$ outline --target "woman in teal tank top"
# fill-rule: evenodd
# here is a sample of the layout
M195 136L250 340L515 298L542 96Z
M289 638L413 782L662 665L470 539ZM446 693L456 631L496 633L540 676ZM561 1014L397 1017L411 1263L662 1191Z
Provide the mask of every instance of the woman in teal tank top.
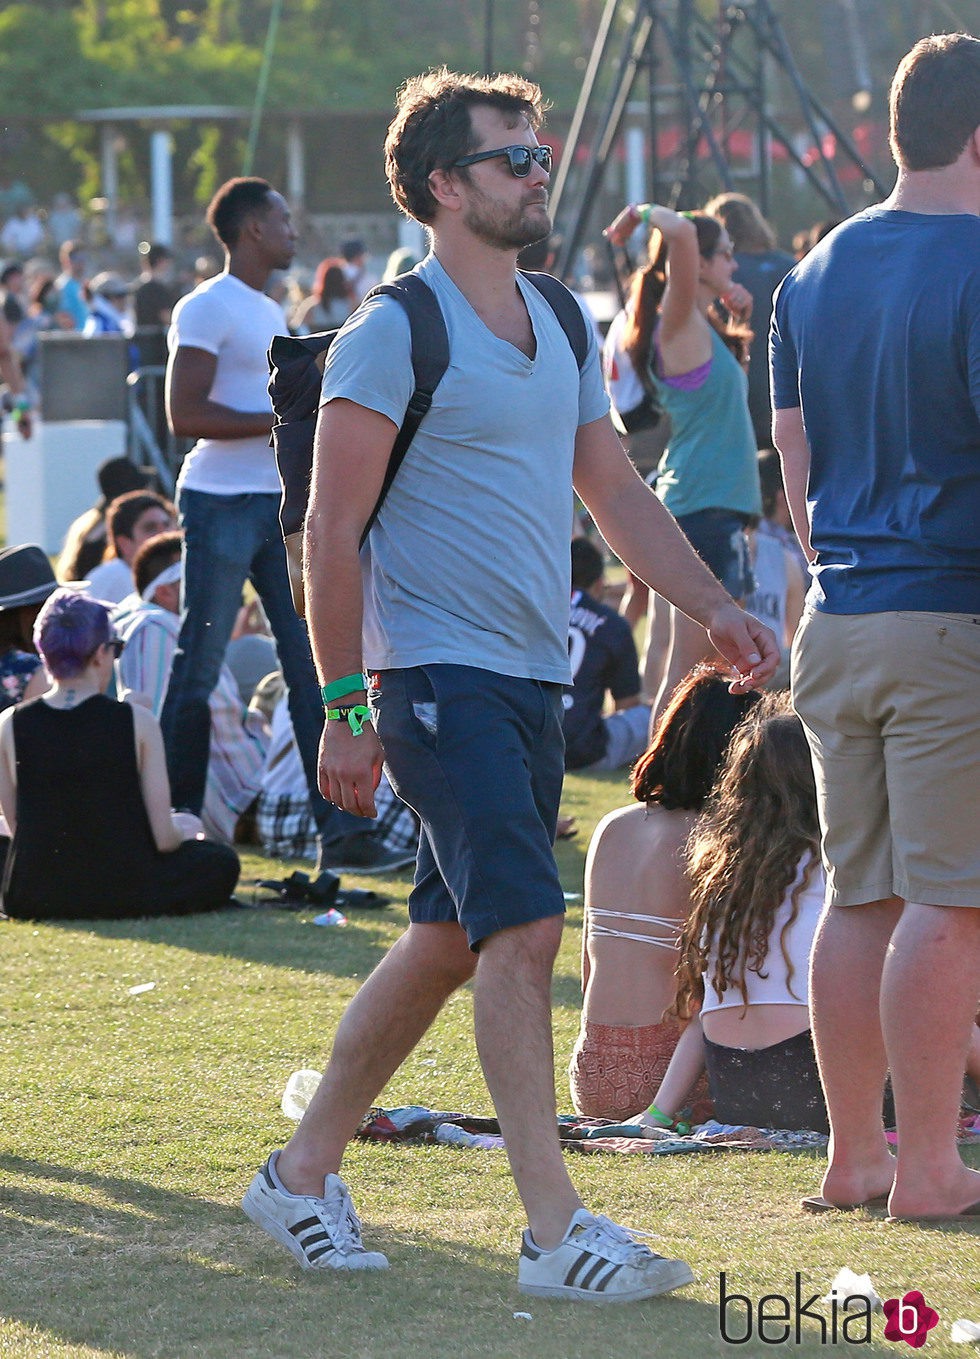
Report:
M641 222L652 226L647 263L633 276L623 348L637 370L654 380L661 403L671 418L671 436L658 468L656 491L696 549L736 600L742 599L754 588L745 529L762 512L755 438L748 409L746 365L752 333L748 325L752 296L732 279L735 266L731 242L722 223L704 213L680 214L659 205L628 206L621 212L605 233L614 244L622 244ZM665 706L674 687L696 662L713 655L704 630L671 606L670 644L653 720Z

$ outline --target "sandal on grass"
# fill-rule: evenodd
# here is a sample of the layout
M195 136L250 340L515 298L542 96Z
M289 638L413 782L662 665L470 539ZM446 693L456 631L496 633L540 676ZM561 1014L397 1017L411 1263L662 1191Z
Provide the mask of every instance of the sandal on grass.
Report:
M312 905L325 909L334 905L339 892L340 880L335 874L325 870L312 882L308 874L296 870L285 880L256 880L252 885L256 892L268 893L267 900L254 902L256 906L267 906L290 910L301 910Z
M381 909L389 905L390 899L372 890L362 889L347 889L339 891L336 895L334 904L340 910L358 909Z

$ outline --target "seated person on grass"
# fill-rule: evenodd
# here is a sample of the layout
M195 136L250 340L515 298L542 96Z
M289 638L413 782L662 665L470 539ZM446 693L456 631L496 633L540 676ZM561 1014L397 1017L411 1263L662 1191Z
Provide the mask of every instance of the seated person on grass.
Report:
M90 572L87 592L94 598L118 604L133 591L132 563L139 547L150 538L173 529L176 522L175 507L162 496L150 491L132 491L120 496L110 504L106 514L107 536L107 557Z
M136 592L128 596L112 614L117 632L127 645L117 664L117 677L122 690L144 699L157 720L163 707L180 629L179 613L182 533L176 530L160 534L143 544L132 561ZM205 796L201 816L207 838L233 844L239 818L255 802L260 789L269 733L261 714L243 707L237 682L226 664L210 699L210 749Z
M693 1082L706 1067L715 1119L725 1124L828 1132L828 1119L812 1046L808 990L810 954L824 904L825 878L819 855L819 829L812 766L803 728L785 693L767 693L736 731L716 788L685 849L693 907L682 934L675 1011L690 1019L651 1106L638 1122L650 1127L672 1127ZM980 1029L974 1026L966 1062L966 1077L975 1082L980 1071ZM824 1212L834 1207L818 1195L802 1200L805 1211ZM894 1125L890 1091L884 1103L885 1123Z
M810 955L824 900L825 881L820 859L816 795L809 750L801 724L784 693L766 694L735 734L714 793L685 850L693 907L681 935L676 1014L689 1021L653 1103L639 1121L651 1127L671 1127L692 1083L706 1067L715 1118L724 1124L828 1132L828 1120L811 1038L808 983Z
M122 644L114 632L108 610L101 602L62 588L51 595L38 616L34 638L53 685L45 695L0 714L0 806L12 833L2 884L2 910L10 916L32 919L113 918L208 911L226 906L238 880L239 861L233 849L198 839L202 825L196 817L173 813L159 724L146 708L109 699L105 694Z
M97 480L101 494L95 504L74 520L67 530L61 553L56 564L56 574L60 582L83 581L103 561L107 548L107 527L106 518L109 506L119 497L128 492L149 490L152 484L152 477L147 469L140 468L124 455L105 460L97 469Z
M690 888L684 869L682 848L711 790L733 730L758 701L757 694L734 695L716 669L706 663L695 668L677 687L646 751L634 769L631 790L637 803L611 812L599 824L591 842L586 865L582 968L584 1001L581 1028L568 1070L574 1110L585 1116L622 1119L641 1112L658 1089L681 1033L674 1016L667 1013L675 998L679 935L690 911Z
M568 639L573 688L564 697L563 724L566 742L565 765L567 769L614 770L630 765L646 748L651 708L643 703L637 653L629 623L615 610L602 602L604 565L602 554L589 539L580 536L571 541L572 591ZM616 711L603 716L607 693L611 694Z
M48 558L41 547L30 543L0 549L0 711L44 693L50 684L35 647L32 634L35 621L42 604L58 586Z

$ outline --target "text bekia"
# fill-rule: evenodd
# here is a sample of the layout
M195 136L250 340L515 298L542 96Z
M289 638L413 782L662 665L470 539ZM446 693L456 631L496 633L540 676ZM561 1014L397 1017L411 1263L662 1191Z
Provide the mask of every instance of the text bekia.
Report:
M719 1278L719 1334L726 1343L737 1345L748 1343L754 1337L766 1344L802 1343L804 1319L820 1327L820 1344L872 1344L871 1301L863 1295L838 1295L835 1289L830 1291L829 1302L823 1303L819 1292L805 1298L802 1275L796 1271L792 1297L776 1292L766 1294L754 1301L746 1294L728 1291L728 1277L723 1270Z

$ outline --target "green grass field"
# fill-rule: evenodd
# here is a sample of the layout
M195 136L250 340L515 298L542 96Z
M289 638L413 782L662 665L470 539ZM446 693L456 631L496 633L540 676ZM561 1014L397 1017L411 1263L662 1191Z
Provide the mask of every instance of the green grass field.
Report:
M792 1293L799 1272L804 1298L825 1293L840 1266L868 1272L884 1299L918 1287L941 1317L924 1350L930 1356L965 1353L948 1339L951 1320L980 1318L980 1228L891 1227L865 1214L827 1220L802 1217L795 1200L819 1184L820 1157L784 1154L569 1158L572 1172L589 1206L659 1235L654 1247L690 1260L698 1284L668 1299L608 1310L523 1299L516 1290L516 1255L523 1220L502 1152L355 1145L344 1164L369 1242L391 1256L391 1272L368 1278L306 1275L242 1216L237 1202L260 1160L290 1133L278 1101L291 1070L322 1065L342 1006L405 924L406 878L383 883L398 903L385 912L361 913L344 930L313 927L312 913L244 912L185 920L48 926L9 922L0 929L0 974L6 1001L0 1038L3 1114L0 1130L0 1355L5 1359L190 1359L366 1359L439 1354L587 1359L651 1354L658 1359L702 1359L703 1355L824 1354L819 1323L806 1320L785 1346L725 1343L719 1330L719 1273L726 1270L728 1290L750 1297ZM491 1112L471 1034L470 992L463 991L385 1092L381 1102ZM563 1070L578 1027L581 902L572 904L554 987L559 1107L570 1108ZM581 835L558 849L565 888L580 893L587 836L599 815L623 798L614 781L571 776L564 810L578 814ZM858 1354L895 1355L879 1314ZM245 860L244 877L276 875L282 867L253 856ZM745 1334L745 1306L729 1311L729 1334ZM149 981L154 989L132 996L129 989Z

